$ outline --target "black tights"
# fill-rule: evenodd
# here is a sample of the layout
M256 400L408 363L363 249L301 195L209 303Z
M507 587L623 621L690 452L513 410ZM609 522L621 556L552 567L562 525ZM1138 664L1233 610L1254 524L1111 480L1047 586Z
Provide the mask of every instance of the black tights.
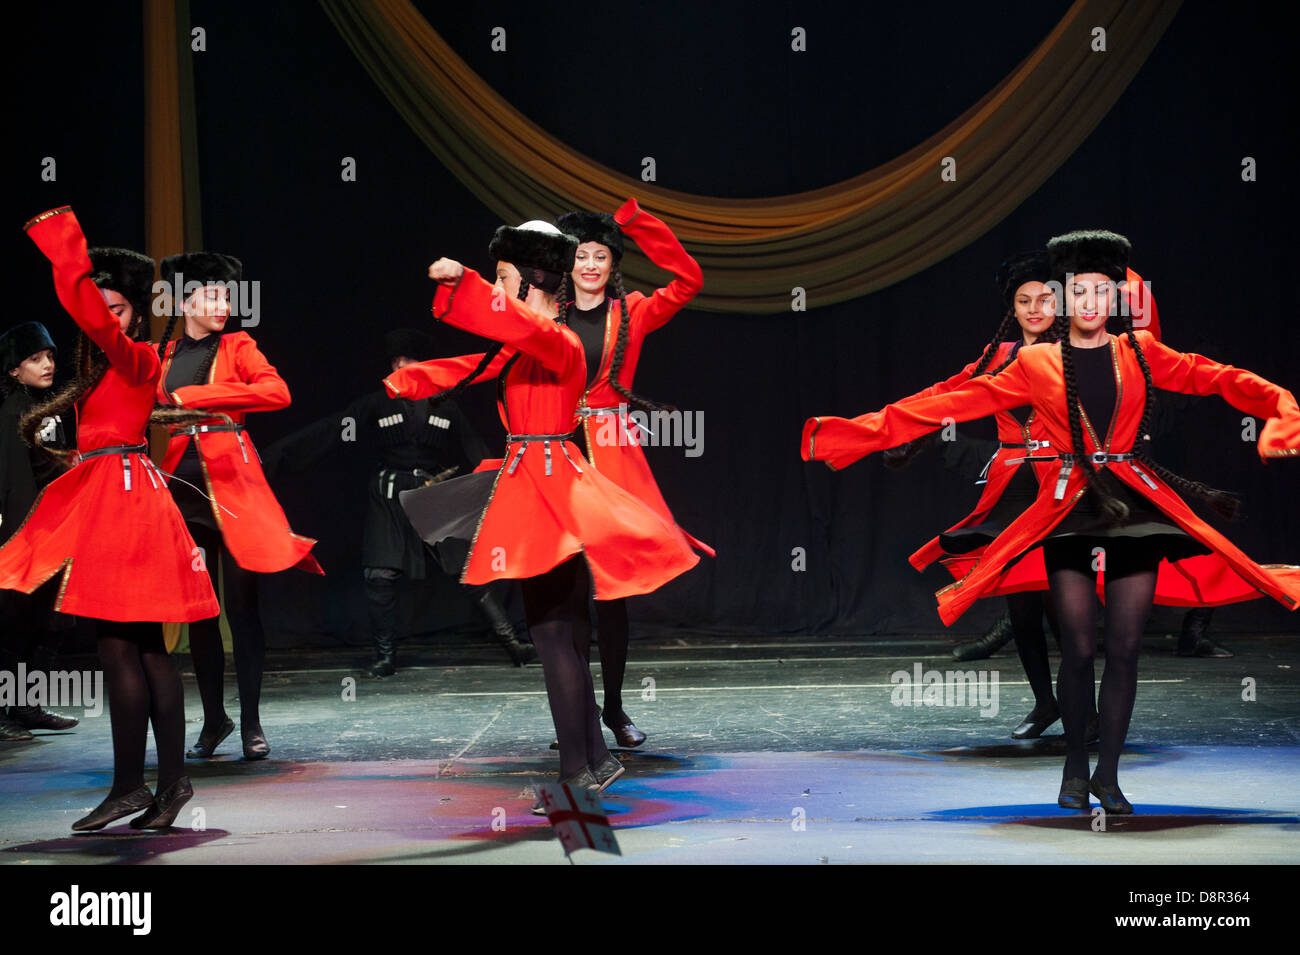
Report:
M240 730L244 737L262 733L259 706L265 655L265 635L258 610L257 574L240 568L230 555L219 532L201 524L189 523L188 527L197 545L202 549L214 592L223 592L223 607L230 625L240 705ZM225 655L219 627L219 616L191 623L189 629L190 653L204 711L204 731L215 732L227 718L224 703ZM218 559L224 580L224 591L218 591Z
M543 666L548 698L559 745L561 778L569 778L587 766L596 766L609 755L600 727L589 663L591 629L588 605L591 589L590 576L584 558L574 557L543 575L522 580L522 590L529 630Z
M160 624L98 621L98 654L105 674L114 754L114 777L109 799L122 796L144 786L144 767L148 725L152 723L158 760L157 791L163 792L183 775L184 729L184 690L176 666L166 651Z
M629 642L629 629L626 599L616 600L595 602L597 614L597 642L602 671L603 703L605 722L613 725L622 725L630 721L622 707L622 689L628 656Z
M1098 699L1100 746L1095 778L1102 785L1117 786L1117 767L1133 711L1137 682L1137 665L1143 629L1152 605L1160 557L1138 542L1121 538L1099 539L1077 537L1048 540L1043 547L1051 594L1060 629L1062 658L1058 683L1059 702L1068 750L1063 778L1088 778L1086 727L1092 691L1093 664L1096 647L1096 548L1104 547L1106 662Z
M1060 711L1053 693L1046 635L1042 623L1045 610L1050 625L1059 642L1060 631L1053 607L1042 590L1007 595L1006 599L1017 651L1035 699L1034 715L1042 718ZM1096 716L1094 693L1089 688L1088 697L1089 720ZM1090 671L1089 686L1095 685L1095 675Z

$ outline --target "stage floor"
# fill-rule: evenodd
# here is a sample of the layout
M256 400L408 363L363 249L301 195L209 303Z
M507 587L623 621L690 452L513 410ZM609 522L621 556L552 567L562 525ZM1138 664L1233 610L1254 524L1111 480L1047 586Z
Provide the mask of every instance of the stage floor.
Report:
M1138 814L1101 819L1055 806L1064 752L1058 724L1040 741L1016 743L1008 735L1032 704L1013 646L985 661L957 665L948 653L952 640L940 637L890 641L692 637L633 642L624 706L649 738L641 749L619 753L629 771L603 797L623 856L579 850L577 864L660 863L1295 863L1300 858L1300 646L1293 636L1238 636L1214 635L1239 654L1230 660L1180 659L1170 639L1147 638L1136 707L1119 779ZM273 753L265 763L243 762L236 732L207 763L188 763L196 794L170 833L142 836L121 823L99 833L72 834L68 825L102 800L111 783L111 747L107 712L64 734L40 734L34 743L0 743L0 862L11 864L199 863L566 863L547 820L529 815L532 782L553 780L558 767L540 667L510 668L486 642L413 649L399 675L380 681L363 675L363 651L272 655L261 712ZM986 676L984 706L948 697L942 705L914 705L890 675L915 675L971 669ZM201 719L197 690L187 675L187 744L197 737ZM233 672L228 672L228 709L237 717Z

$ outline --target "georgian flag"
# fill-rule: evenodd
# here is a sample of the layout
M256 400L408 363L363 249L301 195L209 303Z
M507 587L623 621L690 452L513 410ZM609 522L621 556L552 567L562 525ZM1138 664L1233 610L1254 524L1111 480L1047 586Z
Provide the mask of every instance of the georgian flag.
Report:
M621 856L621 852L600 801L599 793L584 788L547 782L533 787L546 810L548 818L567 856L579 848L587 848Z

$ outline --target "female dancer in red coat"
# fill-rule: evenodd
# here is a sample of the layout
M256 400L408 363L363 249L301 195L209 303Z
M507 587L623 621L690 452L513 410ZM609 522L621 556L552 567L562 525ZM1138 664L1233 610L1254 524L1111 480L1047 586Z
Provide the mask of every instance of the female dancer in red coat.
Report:
M98 651L107 682L114 751L114 778L111 792L95 810L72 825L75 830L96 830L123 816L146 810L130 824L135 828L167 829L193 790L183 772L183 686L165 648L159 621L188 622L212 616L219 608L207 575L195 570L195 546L147 453L147 430L161 367L151 346L135 339L148 312L154 260L122 249L98 249L88 254L80 227L69 206L38 215L24 228L52 264L57 297L83 331L77 347L75 379L48 402L33 408L20 424L26 439L36 446L42 420L75 407L78 417L77 452L68 456L71 469L47 485L23 525L0 551L0 587L29 593L57 574L63 575L56 610L98 620ZM146 732L151 721L158 754L157 796L150 792L143 778Z
M645 336L664 325L699 292L703 282L700 268L664 223L641 208L632 197L612 215L576 211L559 217L556 226L579 241L572 274L574 298L563 307L561 320L577 332L586 353L588 385L578 406L581 446L592 465L670 522L674 520L647 465L636 426L628 427L628 408L653 411L660 407L632 393L632 385ZM646 738L623 710L621 694L628 654L629 632L626 600L597 601L597 642L601 663L604 694L602 718L622 747L639 746ZM674 274L672 282L648 296L625 292L619 267L626 233L654 264ZM713 557L714 550L683 531L688 544Z
M240 702L240 727L245 760L264 759L271 751L261 725L259 707L266 639L258 610L256 573L274 573L296 566L313 573L324 573L310 552L316 541L293 533L263 474L260 459L243 424L246 413L282 409L291 403L288 387L246 332L225 332L230 313L230 290L242 277L242 264L235 258L217 253L201 252L166 257L161 265L162 278L183 296L184 331L175 343L169 340L180 315L174 312L157 350L163 367L156 395L160 403L208 413L210 420L173 430L162 468L179 479L171 482L170 489L202 554L215 589L218 561L223 566L225 609L231 630ZM224 709L224 653L217 616L190 626L190 650L204 710L204 726L188 758L209 758L235 727Z
M1054 276L1064 279L1066 315L1058 324L1060 343L1029 346L997 376L982 376L945 395L910 400L855 419L811 418L805 424L801 450L806 460L823 460L835 468L939 428L946 416L961 422L1031 402L1051 446L1033 454L1051 465L1034 503L986 548L963 578L938 592L940 616L948 624L980 597L996 592L1017 576L1018 562L1039 546L1062 634L1062 660L1058 691L1068 748L1058 803L1067 808L1086 809L1090 790L1108 812L1132 812L1118 785L1117 768L1136 693L1136 666L1142 627L1152 603L1216 605L1268 595L1292 610L1300 605L1300 566L1258 566L1192 511L1173 488L1202 497L1224 512L1233 510L1227 496L1163 470L1146 458L1141 438L1147 432L1151 388L1222 397L1244 413L1267 419L1257 442L1262 459L1300 454L1300 409L1291 393L1251 373L1167 348L1144 330L1110 337L1104 327L1127 266L1129 241L1110 232L1078 232L1050 241ZM1095 644L1096 572L1101 571L1106 601L1107 659L1099 699L1101 747L1097 767L1089 782L1085 727Z
M436 548L455 538L471 540L461 582L479 585L497 579L521 579L529 630L541 658L559 747L561 781L601 790L623 772L602 739L588 660L590 636L589 599L607 600L652 592L699 562L677 527L590 466L572 439L575 415L588 381L584 351L577 333L555 321L577 242L541 222L498 230L489 251L498 261L498 284L494 287L455 261L440 258L428 271L439 284L432 308L436 319L498 340L514 353L501 378L499 409L509 432L506 452L495 473L482 472L402 494L403 505L421 537ZM384 381L391 394L412 399L429 395L438 376L411 364ZM491 351L479 361L476 375L494 359ZM448 504L464 513L447 517Z
M988 544L1033 502L1048 465L1023 460L1046 445L1035 413L1029 408L999 411L995 416L1000 446L984 468L985 486L973 513L916 551L908 560L921 571L946 555L968 555ZM949 393L981 374L996 374L1017 356L1021 348L1039 341L1054 342L1055 303L1049 257L1045 250L1019 253L1002 263L995 276L1007 313L979 360L966 366L959 373L909 397L903 401ZM1013 739L1038 738L1060 715L1053 690L1046 638L1042 624L1045 607L1042 590L1032 589L1006 594L1011 633L1035 699L1034 708L1012 732ZM1089 722L1088 739L1096 739L1096 712ZM1021 332L1019 341L1007 341L1015 328ZM965 568L967 560L955 564Z

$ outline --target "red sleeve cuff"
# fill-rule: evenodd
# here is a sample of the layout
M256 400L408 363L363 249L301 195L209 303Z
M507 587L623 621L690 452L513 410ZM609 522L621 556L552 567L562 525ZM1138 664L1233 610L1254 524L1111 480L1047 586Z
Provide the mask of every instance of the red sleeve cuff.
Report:
M640 211L636 198L630 198L615 212L614 217L615 221L620 227L626 225L636 218Z

